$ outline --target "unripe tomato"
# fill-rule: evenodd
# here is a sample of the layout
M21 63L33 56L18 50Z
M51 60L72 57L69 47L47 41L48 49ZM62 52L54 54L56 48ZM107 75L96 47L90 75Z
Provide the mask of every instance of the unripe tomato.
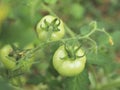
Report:
M46 15L48 16L43 17L37 25L36 31L38 36L41 41L51 40L54 41L60 40L64 35L65 33L64 26L62 20L61 20L58 18L50 15Z
M15 59L11 57L8 56L10 52L11 50L12 52L12 47L9 45L5 45L0 51L0 60L3 64L5 67L6 68L10 70L11 70L15 69L16 65Z
M83 49L79 49L75 54L77 58L73 60L69 57L64 45L63 45L59 47L56 51L53 57L53 65L57 72L62 75L65 76L74 76L80 74L83 70L85 66L86 60L86 56L85 56L83 51L81 50Z

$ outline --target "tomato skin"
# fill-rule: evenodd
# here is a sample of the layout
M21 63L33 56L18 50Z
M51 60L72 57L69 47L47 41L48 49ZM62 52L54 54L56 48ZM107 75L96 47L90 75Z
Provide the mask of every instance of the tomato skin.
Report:
M39 21L38 25L37 23L36 31L38 35L38 37L41 41L45 41L49 39L49 40L54 41L60 40L64 35L65 33L64 26L62 20L58 19L60 20L60 24L57 28L60 30L58 31L52 31L51 34L52 35L50 35L50 31L48 29L48 31L44 28L41 27L45 27L45 22L44 24L45 19L48 23L52 23L53 20L57 18L58 17L50 16L52 15L48 15L44 17ZM52 24L51 26L50 24L49 28L53 28ZM49 37L48 38L49 35L51 36Z
M76 53L77 56L83 56L83 57L82 57L78 58L74 59L76 60L70 60L72 59L68 57L64 59L61 58L63 58L67 56L68 56L68 55L65 49L65 46L63 45L64 46L60 46L55 53L53 57L53 65L57 72L63 76L68 76L68 77L77 75L81 73L85 67L86 60L86 56L85 56L82 55L84 55L84 53L80 48Z
M9 56L8 55L12 49L13 48L9 45L5 45L0 51L0 61L2 62L6 69L13 70L15 69L16 65L15 59L13 58L8 58Z

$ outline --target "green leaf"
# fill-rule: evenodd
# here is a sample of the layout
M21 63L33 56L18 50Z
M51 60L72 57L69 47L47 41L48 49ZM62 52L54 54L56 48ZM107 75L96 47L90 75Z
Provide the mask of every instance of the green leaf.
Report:
M85 35L89 33L91 31L89 26L85 25L81 27L80 30L81 35Z
M89 82L87 70L85 69L82 73L77 76L68 78L65 79L65 85L64 90L89 90Z
M113 45L114 49L117 49L117 51L120 50L119 45L120 47L120 40L119 42L120 35L120 31L115 30L117 31L115 31L111 34L114 42L114 47Z
M4 80L0 78L0 89L3 90L13 90L13 88L6 82L8 81L4 81Z
M91 53L87 54L88 60L87 60L89 64L93 64L97 65L104 66L107 64L107 65L111 63L113 61L114 55L114 54L106 52L107 53L103 52L97 52L97 54L93 53ZM109 50L109 52L110 52L110 51ZM108 62L109 62L109 63L108 64Z

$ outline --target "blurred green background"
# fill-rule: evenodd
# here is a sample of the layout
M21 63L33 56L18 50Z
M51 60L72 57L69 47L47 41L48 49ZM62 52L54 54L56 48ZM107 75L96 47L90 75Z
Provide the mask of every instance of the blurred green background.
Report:
M104 87L97 89L100 90L120 90L120 78L120 24L120 0L0 0L0 47L4 46L6 44L11 44L16 43L18 44L20 48L24 48L31 44L39 45L38 44L42 42L40 42L37 37L35 30L36 25L40 19L44 16L48 14L53 14L53 12L65 22L68 26L70 28L76 33L79 33L83 35L87 33L88 31L88 24L92 21L96 21L98 25L99 28L105 28L106 31L110 33L110 34L113 38L114 44L115 45L111 46L106 42L107 38L104 34L98 33L92 37L97 41L97 43L99 48L97 58L97 61L93 59L97 57L90 57L94 54L92 52L89 56L88 54L88 63L95 65L95 71L98 85L102 86ZM22 86L26 89L24 90L62 90L63 86L64 78L58 76L58 74L53 69L50 64L51 59L52 57L51 55L57 47L57 45L53 45L56 47L51 51L47 51L44 49L36 54L36 61L40 62L40 63L33 65L33 66L30 73L26 73L28 74L24 76L27 80L26 86ZM94 82L94 81L91 77L93 76L90 74L91 75L90 80L91 78L90 90L91 90L95 87ZM7 87L1 84L4 82L7 83L7 81L0 80L0 87L1 90L6 90L7 89L2 89L1 88ZM114 82L111 80L116 80L117 83L112 87L111 82ZM105 88L104 84L109 86L109 88ZM45 57L47 53L48 57ZM11 90L8 86L8 90ZM47 49L49 50L51 46ZM42 52L44 51L45 53Z

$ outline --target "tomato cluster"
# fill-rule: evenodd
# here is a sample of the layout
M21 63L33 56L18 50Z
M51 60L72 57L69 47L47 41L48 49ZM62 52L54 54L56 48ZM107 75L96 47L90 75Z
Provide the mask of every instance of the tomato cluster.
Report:
M85 54L81 48L76 45L71 48L69 48L65 45L63 45L59 47L54 54L53 59L53 65L55 69L60 75L65 76L75 76L81 73L85 67L86 59L86 58ZM57 17L49 15L43 17L38 24L36 29L37 33L38 36L40 40L44 42L49 40L53 41L57 41L64 37L65 31L63 22ZM18 56L21 55L21 52L15 52L11 53L14 55L10 56L10 52L14 51L12 47L9 45L5 45L0 51L0 59L3 64L4 65L6 69L14 71L15 70L21 71L23 72L28 71L33 63L33 58L24 58L23 60L22 56ZM69 45L70 47L72 46L70 45Z
M56 51L53 57L53 65L57 72L62 75L65 76L73 76L77 75L82 72L85 66L86 60L86 56L85 56L83 51L82 49L75 46L75 48L73 48L73 51L77 48L79 49L77 51L72 53L73 54L74 54L74 58L69 57L73 55L68 55L71 50L68 50L67 52L65 45L63 45L59 47ZM64 36L65 32L64 25L62 21L63 20L61 20L57 17L49 15L48 15L44 17L43 17L37 25L36 31L38 36L41 41L48 41L46 40L55 41L59 40Z
M19 75L28 71L29 71L29 70L32 65L34 61L34 58L30 57L32 58L28 58L24 59L19 56L19 59L17 55L18 53L19 55L23 53L17 51L17 53L12 46L8 44L8 45L3 46L0 50L0 61L1 61L0 63L2 63L2 65L5 69L6 71L7 69L6 75L8 75L7 77L9 78L9 82L13 85L16 86L20 86L18 85L23 84L25 83L25 79L22 75L22 77L19 77Z
M5 45L5 46L1 48L0 53L0 60L5 68L11 71L13 71L17 69L20 69L18 70L22 72L20 73L28 71L32 65L34 61L34 58L33 57L29 58L27 58L23 59L22 56L22 50L21 52L17 51L14 51L12 46L10 45Z

